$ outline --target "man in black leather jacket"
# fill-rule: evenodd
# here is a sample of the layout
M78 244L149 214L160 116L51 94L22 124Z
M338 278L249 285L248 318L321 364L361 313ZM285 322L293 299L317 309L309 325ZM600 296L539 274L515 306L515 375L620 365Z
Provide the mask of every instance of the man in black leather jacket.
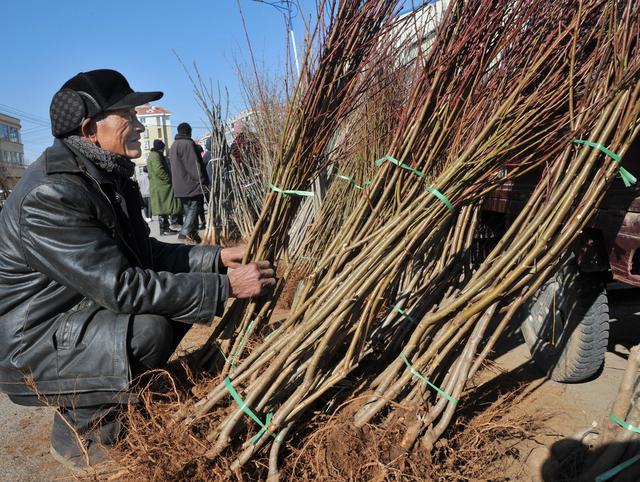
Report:
M260 295L276 282L269 262L260 261L241 266L243 249L165 244L149 237L149 228L142 218L137 185L130 179L135 164L129 159L140 157L140 134L145 130L135 116L135 106L161 98L162 92L134 92L122 75L112 70L97 70L75 75L53 97L50 112L55 142L34 162L14 189L0 214L0 388L16 403L35 406L45 400L60 407L54 419L51 446L53 455L65 464L80 468L100 462L105 453L99 447L114 443L120 431L118 412L128 398L131 379L144 371L164 365L192 323L206 322L223 313L228 296L244 298Z

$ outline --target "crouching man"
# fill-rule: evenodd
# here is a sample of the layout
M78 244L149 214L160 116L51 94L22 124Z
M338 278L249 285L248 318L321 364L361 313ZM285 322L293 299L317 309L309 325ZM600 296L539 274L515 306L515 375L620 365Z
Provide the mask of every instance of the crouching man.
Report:
M78 74L65 83L52 99L50 113L54 143L31 165L10 196L0 214L0 388L17 404L38 405L43 397L61 407L53 422L50 451L60 461L76 469L101 462L104 457L104 447L114 443L120 433L119 412L128 399L131 379L144 371L163 366L193 323L210 321L213 316L222 314L228 297L246 298L259 295L275 283L274 273L267 261L240 265L243 249L165 244L149 237L149 230L142 218L139 194L131 177L135 168L131 159L141 156L140 135L145 130L136 117L135 107L162 98L162 92L134 92L121 74L112 70L97 70Z

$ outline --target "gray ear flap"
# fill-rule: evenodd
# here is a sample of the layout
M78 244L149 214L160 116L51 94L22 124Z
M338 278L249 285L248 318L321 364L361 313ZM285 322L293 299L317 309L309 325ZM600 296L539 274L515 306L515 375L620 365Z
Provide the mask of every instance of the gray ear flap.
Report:
M53 96L50 108L50 114L52 133L55 138L63 137L79 128L86 114L85 105L81 96L76 91L69 89L62 89Z

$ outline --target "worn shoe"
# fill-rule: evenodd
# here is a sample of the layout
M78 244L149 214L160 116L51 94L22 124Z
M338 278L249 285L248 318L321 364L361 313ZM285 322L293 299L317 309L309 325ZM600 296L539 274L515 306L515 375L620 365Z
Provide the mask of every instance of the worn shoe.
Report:
M160 236L164 236L175 235L179 233L179 231L178 230L174 230L170 228L168 229L163 230L160 232Z
M73 472L80 474L91 474L104 473L112 468L108 464L112 459L109 455L109 447L101 444L94 439L93 434L85 435L79 435L75 432L58 416L55 416L51 436L50 452L54 459Z
M180 224L172 224L168 227L172 230L174 230L178 232L182 229L182 225Z

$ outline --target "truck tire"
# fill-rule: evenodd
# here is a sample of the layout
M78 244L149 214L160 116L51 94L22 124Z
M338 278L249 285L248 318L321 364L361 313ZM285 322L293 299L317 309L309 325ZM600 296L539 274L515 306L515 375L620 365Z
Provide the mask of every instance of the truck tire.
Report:
M550 378L556 381L566 383L583 381L596 374L603 364L608 342L609 322L608 300L604 282L601 276L596 273L580 273L574 255L571 253L566 255L555 275L544 283L538 291L521 309L522 322L521 330L534 362L549 374Z

